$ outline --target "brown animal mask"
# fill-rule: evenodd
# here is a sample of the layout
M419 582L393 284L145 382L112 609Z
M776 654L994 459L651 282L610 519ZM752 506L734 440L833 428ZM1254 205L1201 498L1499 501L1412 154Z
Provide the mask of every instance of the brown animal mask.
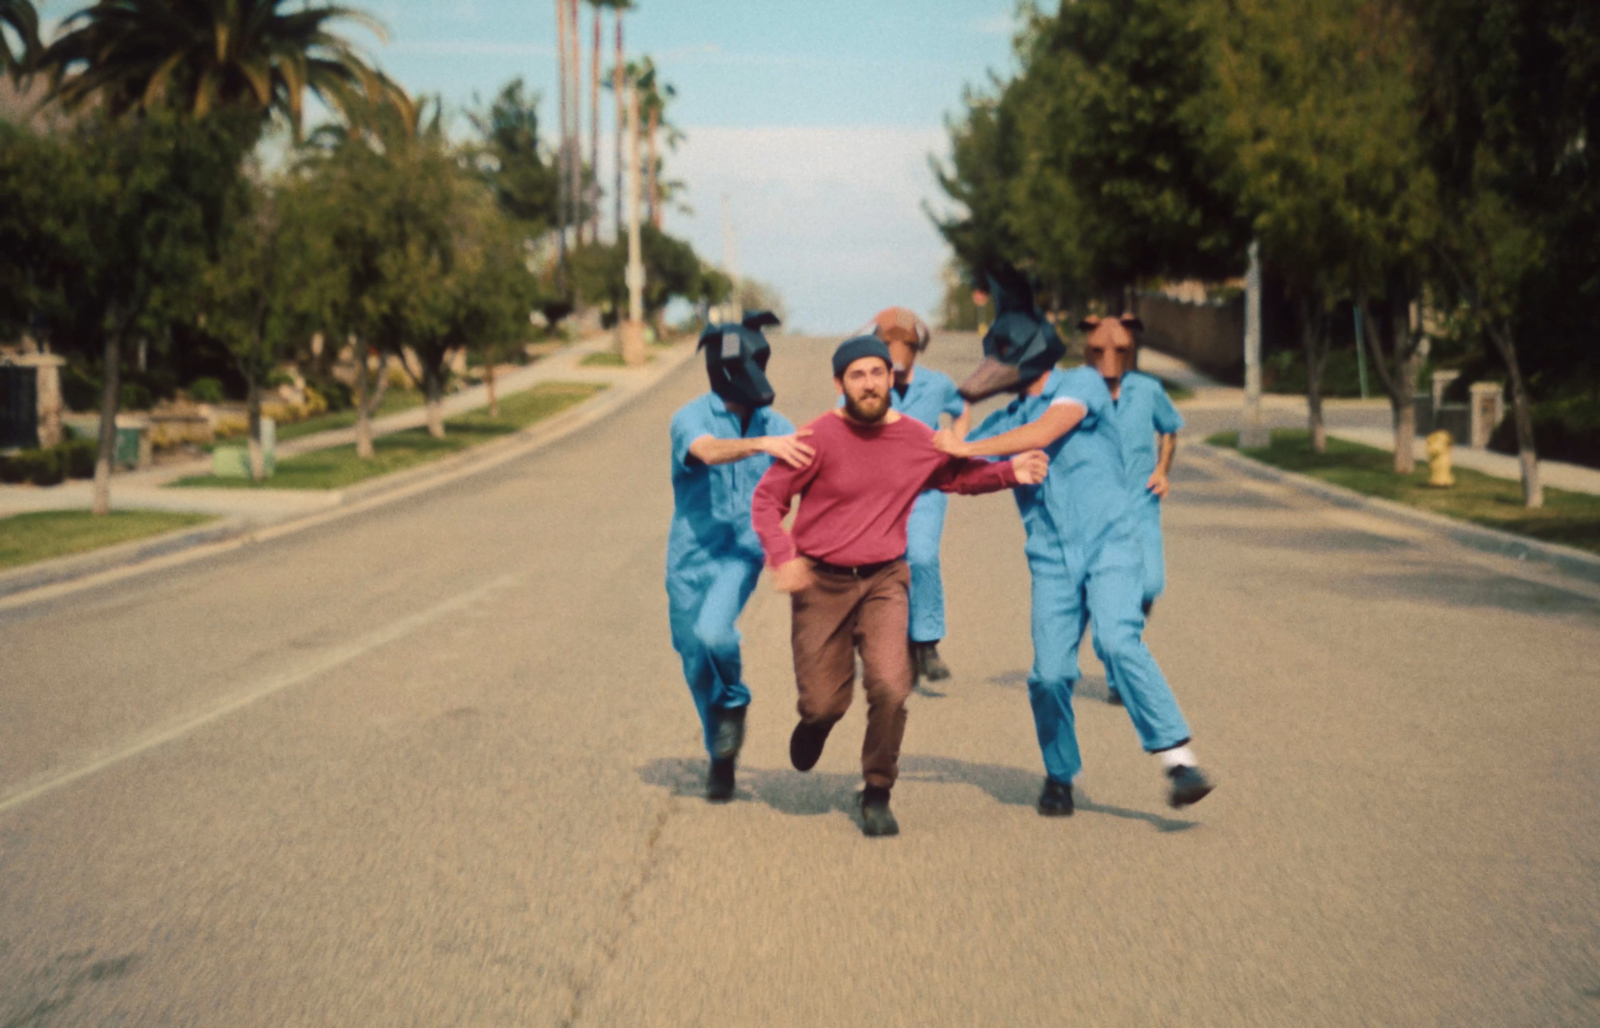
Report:
M1080 322L1078 328L1088 333L1085 343L1085 363L1094 368L1107 380L1117 380L1134 368L1136 357L1136 338L1134 333L1143 330L1142 322L1137 317L1104 318L1093 315Z

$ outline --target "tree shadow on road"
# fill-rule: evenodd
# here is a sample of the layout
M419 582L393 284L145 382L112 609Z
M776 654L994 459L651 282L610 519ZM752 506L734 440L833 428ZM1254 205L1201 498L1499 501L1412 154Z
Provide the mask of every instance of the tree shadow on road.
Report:
M839 812L859 823L858 794L862 782L858 775L740 767L736 800L758 802L788 816L813 816ZM975 786L1003 805L1033 808L1042 781L1039 774L1012 767L972 762L952 758L910 755L901 759L900 780L934 784L963 784ZM703 797L708 763L704 758L659 758L641 767L637 773L646 784L667 788L676 796ZM1121 807L1095 803L1079 788L1076 792L1078 811L1146 822L1160 832L1175 832L1197 827L1199 823Z
M0 987L0 1028L24 1028L56 1021L56 1015L72 1004L82 988L126 977L138 962L138 954L128 954L114 958L93 961L93 948L79 952L64 954L47 966L22 975Z

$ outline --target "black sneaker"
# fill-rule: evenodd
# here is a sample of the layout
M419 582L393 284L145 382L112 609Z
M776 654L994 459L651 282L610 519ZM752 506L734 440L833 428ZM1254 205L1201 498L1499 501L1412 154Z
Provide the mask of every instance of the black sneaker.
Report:
M899 831L897 822L889 807L890 790L886 788L867 786L860 795L863 834L868 837L883 837L897 835Z
M713 758L707 780L706 797L710 802L727 802L733 798L735 791L735 759L730 758Z
M912 643L914 669L919 677L931 682L943 681L951 677L950 670L940 657L937 650L937 642Z
M1108 689L1107 703L1114 706L1124 706L1124 702L1118 691L1114 689Z
M1063 783L1047 776L1037 803L1038 812L1043 816L1052 817L1072 816L1074 812L1074 801L1071 783Z
M1169 801L1171 807L1180 808L1197 803L1213 790L1214 785L1198 767L1185 765L1169 768L1166 773L1171 782Z
M712 755L716 758L736 758L741 750L744 737L747 707L718 709L716 729L713 735Z
M796 770L809 771L816 765L823 751L826 740L835 722L831 720L813 723L799 722L791 735L790 746L791 763Z

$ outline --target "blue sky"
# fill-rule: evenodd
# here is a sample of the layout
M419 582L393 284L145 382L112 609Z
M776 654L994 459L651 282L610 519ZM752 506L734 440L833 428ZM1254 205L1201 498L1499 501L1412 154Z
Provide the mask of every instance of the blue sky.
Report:
M899 303L930 313L937 304L946 249L920 209L924 200L940 201L926 158L945 149L944 116L958 109L963 87L1010 68L1015 0L808 0L786 3L721 0L642 0L624 23L629 55L650 54L677 94L668 113L688 139L667 161L667 176L685 181L693 214L669 212L668 229L689 239L709 260L723 257L720 212L724 201L735 228L740 271L778 286L790 310L790 326L816 332L845 332L883 306ZM381 65L414 92L439 92L454 106L490 94L518 74L546 98L540 113L554 124L556 91L554 3L495 0L392 0L368 6L390 28L389 44L372 48ZM602 150L610 133L609 94L602 93ZM602 153L601 182L610 183L610 155ZM588 61L589 25L586 4L582 37ZM606 65L612 43L608 18L605 28Z
M1016 0L792 0L786 3L725 0L637 0L624 25L629 56L649 54L677 94L667 113L688 138L666 161L667 177L685 181L692 213L670 211L666 226L714 262L723 258L720 213L725 204L736 231L739 271L775 285L786 298L792 329L845 333L883 306L901 304L930 314L937 304L946 249L920 207L942 199L927 166L928 155L945 153L944 115L958 110L964 85L986 83L990 72L1010 70ZM544 98L540 114L549 127L558 120L553 0L344 0L375 15L389 30L383 45L352 25L346 31L413 94L438 93L457 110L519 75ZM601 183L611 181L609 94L603 92ZM57 19L88 0L45 0L40 11ZM590 10L584 3L582 35L587 70ZM604 45L607 66L612 44L608 17Z

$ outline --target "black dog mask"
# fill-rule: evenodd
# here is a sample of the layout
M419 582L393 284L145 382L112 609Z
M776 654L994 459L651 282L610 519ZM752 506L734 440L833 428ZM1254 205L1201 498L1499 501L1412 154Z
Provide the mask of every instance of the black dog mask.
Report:
M775 394L765 374L771 349L761 330L767 326L780 324L779 319L768 310L747 313L740 324L731 323L706 325L697 345L705 350L707 371L711 390L725 401L740 404L753 409L774 403Z
M1032 288L1023 275L1007 266L989 274L990 290L996 304L997 316L983 340L984 359L958 390L964 400L975 402L1003 391L1021 392L1040 377L1049 373L1066 354L1066 348L1052 326L1035 307Z

